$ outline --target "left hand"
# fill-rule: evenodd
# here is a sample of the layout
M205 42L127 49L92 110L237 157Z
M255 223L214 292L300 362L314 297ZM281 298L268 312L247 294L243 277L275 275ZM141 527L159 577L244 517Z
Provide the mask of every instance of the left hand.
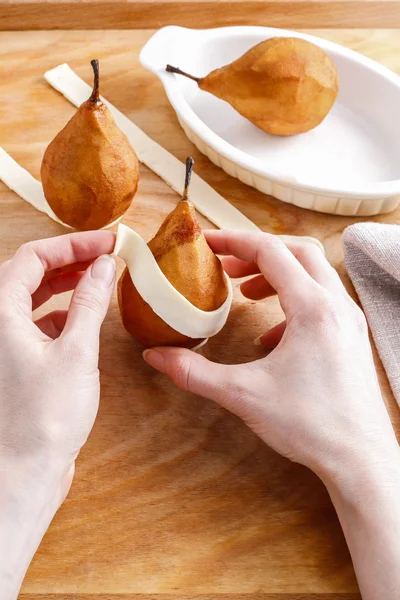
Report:
M115 235L107 230L72 234L24 244L11 260L0 266L0 538L8 548L0 546L0 590L10 579L3 570L9 568L11 573L24 572L45 530L68 491L73 477L74 461L92 429L99 403L99 380L98 361L100 329L113 292L115 279L115 260L109 256L115 245ZM69 311L55 311L36 321L32 312L53 296L74 289ZM5 593L5 598L13 598L21 581L13 581ZM19 531L18 524L26 523L25 531Z

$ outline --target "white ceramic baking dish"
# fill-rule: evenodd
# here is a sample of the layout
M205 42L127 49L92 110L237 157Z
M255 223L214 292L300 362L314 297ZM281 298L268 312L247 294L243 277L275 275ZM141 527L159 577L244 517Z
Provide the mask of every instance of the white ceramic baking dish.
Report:
M260 27L232 27L204 30L196 30L171 26L160 30L147 42L140 55L141 63L161 79L168 97L187 136L203 154L229 174L267 194L294 205L326 213L355 216L369 216L394 210L400 204L400 77L381 65L355 52L322 39L285 30ZM340 79L340 92L335 106L321 125L312 131L302 135L286 138L270 136L243 118L228 104L199 89L195 83L185 78L165 72L167 62L197 76L203 76L211 70L235 59L256 43L273 36L298 36L321 46L336 62Z

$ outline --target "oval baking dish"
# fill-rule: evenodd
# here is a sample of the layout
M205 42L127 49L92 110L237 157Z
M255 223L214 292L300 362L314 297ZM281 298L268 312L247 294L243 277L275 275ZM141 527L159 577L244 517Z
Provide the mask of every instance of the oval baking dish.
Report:
M264 193L300 207L338 215L364 216L392 211L400 204L400 77L381 65L353 51L319 38L285 30L260 27L230 27L206 30L196 30L173 26L160 29L147 43L140 54L140 62L160 78L180 123L189 139L214 163L234 177ZM261 41L274 36L298 36L321 46L334 60L339 73L340 91L335 105L321 125L307 133L287 138L268 135L241 116L228 104L199 89L193 81L164 71L167 62L201 78L213 69L230 62Z

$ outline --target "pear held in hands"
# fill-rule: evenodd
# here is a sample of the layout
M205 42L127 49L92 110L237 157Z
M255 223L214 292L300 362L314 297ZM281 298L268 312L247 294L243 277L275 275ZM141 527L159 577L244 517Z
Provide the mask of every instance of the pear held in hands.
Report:
M53 140L45 151L41 168L41 178L45 196L52 210L60 220L78 230L98 229L107 226L123 215L129 207L138 187L139 175L138 159L125 134L118 128L110 111L99 97L99 64L97 60L91 60L94 73L94 87L90 98L80 106L75 114L63 129Z
M267 133L280 136L288 136L307 132L320 124L329 112L335 102L339 88L338 74L334 62L321 48L303 39L294 37L276 37L264 41L253 47L235 61L213 71L203 78L195 77L167 64L167 71L183 75L197 82L199 88L231 104L236 111Z
M228 295L228 287L221 262L208 245L196 216L195 210L188 198L188 191L194 161L189 157L186 162L186 177L184 194L173 211L167 216L155 236L148 245L161 270L173 286L195 306L204 311L212 311L218 309L225 301ZM121 276L118 285L118 296L120 311L125 329L146 348L162 345L192 347L203 340L189 338L176 331L161 319L143 299L136 289L126 268Z

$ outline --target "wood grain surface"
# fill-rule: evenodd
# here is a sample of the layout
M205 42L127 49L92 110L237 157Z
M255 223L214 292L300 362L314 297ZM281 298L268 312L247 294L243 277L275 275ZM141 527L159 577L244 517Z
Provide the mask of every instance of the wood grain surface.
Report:
M99 415L93 431L78 460L76 476L71 493L54 520L30 568L21 595L21 600L208 600L218 598L234 600L359 600L355 577L339 524L324 487L311 472L281 457L263 445L240 421L214 404L176 389L172 384L144 364L139 346L124 332L114 298L102 332L100 365L102 392ZM37 178L45 147L75 111L72 105L47 85L42 76L44 71L66 60L86 81L91 82L89 60L96 55L101 61L102 93L151 136L179 158L194 155L197 172L267 232L315 235L324 242L327 254L352 292L342 264L341 233L354 219L312 213L265 196L228 176L199 154L181 130L159 81L138 64L138 51L153 32L135 31L4 32L0 34L0 144ZM207 345L203 353L213 360L235 363L257 359L263 353L251 340L280 319L280 310L275 299L257 303L243 300L235 284L235 303L226 328ZM62 227L34 209L0 183L0 261L6 260L26 241L65 233ZM139 192L124 220L148 240L178 199L171 189L150 171L142 166ZM359 50L400 72L400 37L396 31L325 31L312 32ZM376 360L381 385L395 428L400 431L400 419L381 364ZM374 220L400 224L400 210ZM50 301L49 308L67 306L68 294Z
M266 593L242 594L213 594L209 595L165 594L115 594L86 594L77 596L76 594L26 594L22 593L19 597L19 600L178 600L213 600L361 600L359 593L349 593L297 594L286 593L270 594Z
M277 594L265 594L261 593L249 594L203 594L199 595L187 594L105 594L75 594L21 594L18 600L178 600L218 600L361 600L361 596L357 593L351 594L344 594L340 593L336 594L287 594L284 592Z
M49 0L45 2L32 0L0 0L0 30L65 29L124 29L157 28L172 24L193 27L210 27L255 24L288 28L323 27L347 28L354 27L371 28L400 27L400 0L213 0Z

